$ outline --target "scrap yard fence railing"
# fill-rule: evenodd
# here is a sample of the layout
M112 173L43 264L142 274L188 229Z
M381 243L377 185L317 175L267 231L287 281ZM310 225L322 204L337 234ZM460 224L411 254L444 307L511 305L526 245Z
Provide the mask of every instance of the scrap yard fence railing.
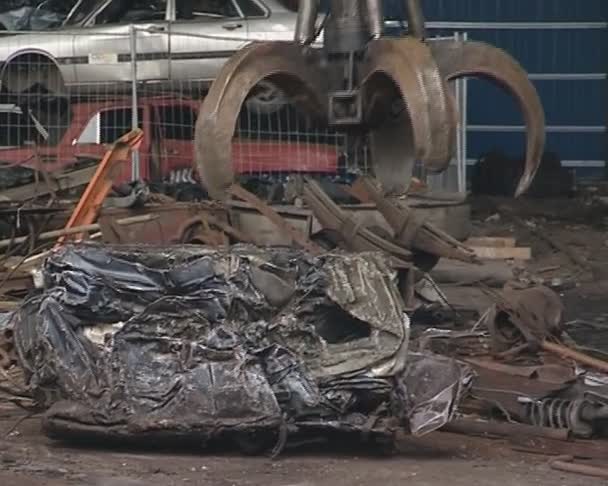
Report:
M35 158L52 167L69 166L108 144L135 127L143 128L146 137L139 150L134 153L129 176L132 180L142 179L169 182L195 182L193 140L198 107L210 83L196 80L201 60L179 51L179 42L194 45L207 63L212 56L204 57L206 51L216 56L218 43L230 37L184 34L177 35L166 31L151 33L150 29L132 25L110 35L87 31L4 32L0 33L9 60L2 65L0 115L0 161L4 164L22 163ZM246 104L235 127L235 143L239 145L241 172L248 175L266 176L274 166L278 172L287 173L291 167L304 166L311 172L326 172L333 164L350 177L370 172L371 168L365 134L334 130L302 113L269 84L264 82L257 94ZM436 176L424 174L420 167L417 175L427 180L433 189L465 192L466 188L467 132L466 109L458 109L461 114L456 156L448 172ZM460 108L467 103L467 80L454 82L454 93ZM163 51L163 46L173 46L176 52ZM456 39L466 38L466 34L454 33ZM82 43L91 44L83 55ZM218 67L225 60L217 59Z
M510 52L529 73L543 103L546 119L547 150L558 154L563 166L577 171L577 177L603 177L606 163L606 137L608 130L605 111L608 75L606 68L606 49L608 38L608 25L605 16L597 17L593 10L599 2L571 2L570 10L561 9L557 0L544 7L541 2L513 2L511 6L497 0L485 2L483 11L475 11L477 3L464 0L456 6L433 1L433 17L452 21L433 21L426 23L430 32L450 35L455 32L467 32L469 39L487 42ZM510 107L513 101L499 91L472 79L467 92L468 119L466 124L468 148L468 166L473 166L486 151L501 150L512 156L518 156L523 152L525 128L520 116ZM470 21L460 21L456 15L465 16Z

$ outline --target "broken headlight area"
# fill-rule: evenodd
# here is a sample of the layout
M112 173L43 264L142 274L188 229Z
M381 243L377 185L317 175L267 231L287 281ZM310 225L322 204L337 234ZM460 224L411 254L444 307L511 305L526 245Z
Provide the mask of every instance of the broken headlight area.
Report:
M231 438L248 446L267 437L287 439L302 434L354 433L366 437L390 437L401 428L418 435L437 429L450 420L470 380L469 370L455 361L430 355L408 355L409 323L388 258L376 253L335 253L314 257L296 249L237 246L230 249L113 247L86 244L64 246L49 256L44 267L45 291L25 302L15 317L15 345L31 391L47 409L44 423L47 434L62 439L96 437L144 440L152 436L205 443L215 438Z

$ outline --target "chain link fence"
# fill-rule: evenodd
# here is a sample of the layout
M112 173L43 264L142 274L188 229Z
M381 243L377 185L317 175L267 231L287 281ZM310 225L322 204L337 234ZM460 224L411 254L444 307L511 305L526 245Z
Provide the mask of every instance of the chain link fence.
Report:
M4 166L26 166L47 172L63 168L74 168L99 161L111 143L134 127L143 129L145 138L130 167L125 166L118 182L140 179L157 184L199 186L194 161L194 131L200 105L213 78L230 55L247 42L242 38L217 35L204 35L170 31L152 23L146 26L121 25L115 28L62 30L36 33L10 32L0 33L0 55L9 60L2 65L0 100L0 163ZM236 125L233 143L233 161L237 173L245 180L281 180L296 172L350 179L370 172L371 164L365 136L332 130L294 107L284 95L266 81L260 85L245 104ZM459 134L458 156L448 176L428 177L430 185L436 189L465 190L466 137ZM459 103L466 102L465 85L458 84L455 92ZM0 189L7 185L0 182Z

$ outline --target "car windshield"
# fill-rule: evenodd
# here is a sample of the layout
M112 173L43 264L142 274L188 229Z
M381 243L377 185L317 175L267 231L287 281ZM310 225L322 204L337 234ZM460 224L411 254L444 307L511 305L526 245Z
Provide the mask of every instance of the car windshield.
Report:
M71 13L65 22L65 25L75 25L79 24L85 20L90 14L96 11L103 5L108 1L106 0L80 0L73 9Z

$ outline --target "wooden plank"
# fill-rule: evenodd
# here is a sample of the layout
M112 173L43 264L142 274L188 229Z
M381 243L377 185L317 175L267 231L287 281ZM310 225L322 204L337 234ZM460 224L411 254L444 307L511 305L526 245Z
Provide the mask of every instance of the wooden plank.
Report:
M505 247L512 248L516 246L516 239L512 237L471 237L464 243L468 246L477 247L492 247L503 248Z
M78 187L88 184L97 169L97 165L81 169L62 173L54 175L50 180L51 187L48 187L44 181L40 181L37 183L32 183L4 190L0 194L0 199L7 201L24 201L38 197L49 195L53 192L59 192Z
M0 301L0 311L7 312L13 311L19 309L21 302L19 301L10 301L2 300L4 301Z
M508 259L523 260L530 260L532 257L531 252L531 248L527 247L516 247L512 248L506 247L501 248L493 247L470 247L478 258L484 260L504 260Z
M0 288L4 294L8 292L25 292L32 289L35 286L31 275L23 272L8 272L0 274Z
M97 224L90 224L81 226L44 232L38 235L38 240L46 240L68 235L87 232L98 231L101 227ZM0 248L5 248L15 244L19 244L25 242L30 236L23 236L10 239L0 240Z
M430 276L439 284L445 284L470 286L478 283L482 283L486 286L497 288L501 288L508 282L515 278L512 267L506 261L487 261L480 265L456 261L442 258L434 268L430 272Z

